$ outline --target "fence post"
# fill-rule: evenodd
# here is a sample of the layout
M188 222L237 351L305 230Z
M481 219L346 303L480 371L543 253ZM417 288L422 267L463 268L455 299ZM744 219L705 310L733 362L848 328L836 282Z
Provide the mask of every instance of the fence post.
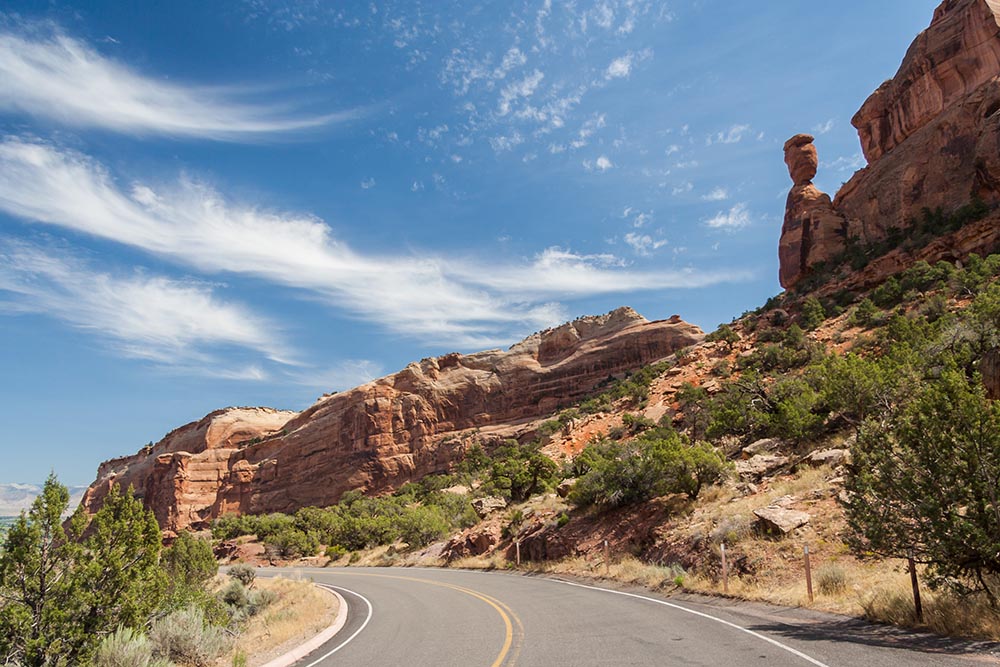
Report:
M605 539L603 543L604 551L605 568L605 572L606 576L610 576L610 558L609 545L608 540Z
M728 568L727 563L725 543L724 542L720 544L721 556L722 577L723 583L723 591L725 595L728 595Z
M812 582L810 557L808 544L804 548L804 561L808 596L810 604L814 602L814 596Z
M914 558L913 549L909 550L907 559L912 588L915 607L916 619L918 623L924 623L922 605Z
M519 539L515 541L516 557L516 566L520 568L521 562L521 558L520 541Z

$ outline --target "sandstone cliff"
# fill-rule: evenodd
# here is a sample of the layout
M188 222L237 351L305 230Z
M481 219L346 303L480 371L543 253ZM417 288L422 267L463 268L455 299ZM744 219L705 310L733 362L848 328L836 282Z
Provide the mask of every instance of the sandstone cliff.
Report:
M884 238L890 228L904 229L926 209L954 210L976 198L994 206L1000 201L1000 9L986 0L946 0L936 10L930 26L914 40L895 76L880 86L862 106L851 122L857 129L868 166L857 172L838 192L830 208L820 191L798 182L802 172L792 171L794 186L790 194L780 244L780 280L783 287L793 287L810 268L841 253L850 237L866 244ZM786 161L789 149L802 151L803 135L797 135L786 146Z
M651 323L628 307L597 317L586 317L528 337L505 351L495 350L466 355L451 354L410 364L400 372L345 392L325 397L300 414L260 408L229 408L173 431L150 449L102 464L82 503L95 512L112 484L132 485L154 511L166 535L188 527L204 528L211 519L228 512L290 512L302 506L334 504L345 491L383 492L433 472L444 471L463 457L466 443L462 438L447 436L474 429L529 423L588 395L608 378L648 364L703 339L701 330L676 318Z

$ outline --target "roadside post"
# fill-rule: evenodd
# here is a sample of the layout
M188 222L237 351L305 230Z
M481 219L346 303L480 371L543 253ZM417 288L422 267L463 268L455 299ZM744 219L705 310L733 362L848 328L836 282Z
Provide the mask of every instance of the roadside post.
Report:
M810 604L814 601L814 596L812 582L810 557L809 548L807 544L804 548L804 560L806 580L808 596Z
M605 572L606 576L610 576L610 558L609 545L608 540L605 539L603 543L604 550Z
M721 556L721 563L722 573L723 591L726 596L729 592L728 585L728 571L725 542L720 544Z
M520 539L516 540L515 539L516 559L516 566L519 568L521 564L521 556L520 543Z
M924 622L920 592L915 563L913 550L909 549L907 560L913 594L915 609L916 620L920 623Z

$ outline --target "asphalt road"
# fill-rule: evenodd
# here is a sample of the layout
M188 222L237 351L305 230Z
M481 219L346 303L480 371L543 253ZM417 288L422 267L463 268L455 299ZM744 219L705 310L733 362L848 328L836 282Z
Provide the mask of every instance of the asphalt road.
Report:
M1000 664L990 648L872 625L857 620L804 610L690 597L662 597L634 589L604 590L551 578L456 570L384 568L297 569L320 585L334 587L348 601L348 622L335 638L300 662L295 667L360 666L441 666L538 667L629 665L816 667L864 666L871 667L936 666L943 667ZM266 574L289 574L288 570L269 570Z

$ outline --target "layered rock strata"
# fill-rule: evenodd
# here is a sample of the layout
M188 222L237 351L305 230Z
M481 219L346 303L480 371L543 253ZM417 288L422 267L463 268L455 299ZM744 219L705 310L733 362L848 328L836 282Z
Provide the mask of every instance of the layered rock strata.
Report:
M905 229L927 209L955 210L976 198L992 205L1000 203L1000 12L996 3L984 0L945 0L936 10L930 26L915 39L895 76L877 88L853 118L868 165L856 173L838 192L829 210L819 192L805 192L793 172L794 187L790 194L780 245L780 280L783 287L792 287L815 265L841 253L849 237L865 244L883 239L891 228ZM839 232L835 223L820 226L816 235L811 225L797 224L803 213L815 211L843 219ZM791 140L793 150L802 139L800 134Z
M588 317L533 335L504 351L494 350L467 355L451 354L410 364L400 372L336 395L326 396L300 414L242 407L219 411L175 431L156 444L135 455L103 463L83 502L88 509L95 512L112 484L132 485L143 497L168 535L186 527L202 528L222 513L290 512L305 506L333 505L346 491L384 492L430 473L445 471L464 456L466 439L447 436L476 429L529 422L588 396L610 378L648 364L703 339L703 331L676 318L651 323L628 307L597 317Z

